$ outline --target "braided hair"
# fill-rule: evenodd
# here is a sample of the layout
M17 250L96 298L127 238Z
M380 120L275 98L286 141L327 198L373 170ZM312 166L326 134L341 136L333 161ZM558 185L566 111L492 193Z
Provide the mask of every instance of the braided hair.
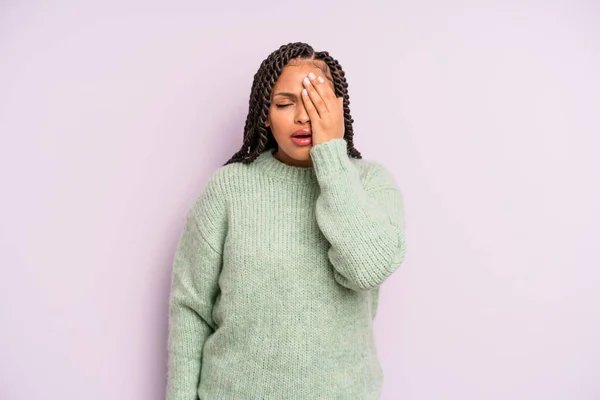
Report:
M229 159L224 165L237 162L248 164L252 163L261 153L268 149L279 148L269 126L264 126L268 118L271 104L271 96L272 90L283 69L288 63L305 60L321 60L326 66L324 73L332 80L336 97L343 97L344 123L345 130L344 137L347 143L347 152L349 156L358 159L362 158L360 152L354 148L353 139L353 120L350 114L348 88L344 72L338 61L331 57L327 51L317 52L307 43L297 42L281 46L278 50L274 51L263 61L254 77L249 102L249 110L245 124L242 148Z

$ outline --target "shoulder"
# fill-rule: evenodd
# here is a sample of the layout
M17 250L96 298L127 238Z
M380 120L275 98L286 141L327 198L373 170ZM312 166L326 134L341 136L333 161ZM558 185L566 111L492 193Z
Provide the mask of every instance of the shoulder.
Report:
M234 163L219 167L213 172L209 178L203 190L203 196L208 196L212 198L216 201L220 201L224 202L232 188L231 186L240 175L245 173L245 166L240 163Z
M386 187L392 187L398 189L397 181L392 170L387 167L384 163L377 161L362 159L351 159L353 163L357 168L359 170L361 182L370 190Z
M239 194L240 186L240 182L246 182L249 178L249 166L241 163L231 163L217 168L209 177L206 183L194 202L192 208L199 213L208 208L212 212L222 211L226 210L231 201L232 197Z
M225 212L227 207L227 185L227 177L232 165L228 165L217 169L209 176L207 181L202 188L199 194L197 194L190 208L189 212L199 220L211 219Z
M221 249L228 222L229 209L231 203L230 199L235 190L231 184L232 180L231 177L239 173L241 165L231 164L217 168L210 176L208 180L203 187L200 193L196 196L188 210L188 221L195 223L199 229L200 233L211 246L215 249Z
M238 162L226 165L221 166L212 173L205 187L205 192L211 194L217 195L221 198L225 198L233 192L237 191L237 183L248 178L252 164L248 165Z

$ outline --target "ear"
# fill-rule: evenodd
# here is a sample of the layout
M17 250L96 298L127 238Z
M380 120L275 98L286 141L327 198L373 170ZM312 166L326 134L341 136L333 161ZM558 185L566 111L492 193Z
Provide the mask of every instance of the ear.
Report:
M264 124L266 127L270 127L270 117L268 117Z

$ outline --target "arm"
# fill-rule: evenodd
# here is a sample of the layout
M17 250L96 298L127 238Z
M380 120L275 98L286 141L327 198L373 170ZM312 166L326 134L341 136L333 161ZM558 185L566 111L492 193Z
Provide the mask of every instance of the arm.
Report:
M331 245L328 254L334 269L334 277L339 284L354 290L370 290L378 287L397 269L404 259L405 248L403 198L390 173L384 168L376 164L372 165L365 183L361 183L359 171L347 155L347 145L345 139L333 139L311 148L311 156L321 191L316 203L316 216L319 227Z
M169 305L168 366L167 383L167 400L196 400L200 378L202 350L205 340L217 328L212 318L212 308L218 293L218 278L221 267L220 239L222 207L219 203L220 199L215 194L210 181L206 190L188 212L183 231L180 237L173 265L171 291Z

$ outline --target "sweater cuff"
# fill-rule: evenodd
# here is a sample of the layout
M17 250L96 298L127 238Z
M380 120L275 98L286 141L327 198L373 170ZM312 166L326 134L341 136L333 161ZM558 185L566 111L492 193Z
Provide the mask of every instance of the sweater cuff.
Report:
M315 172L318 176L326 176L332 173L343 171L350 169L352 165L347 150L347 143L345 139L341 138L336 138L317 145L309 149Z

